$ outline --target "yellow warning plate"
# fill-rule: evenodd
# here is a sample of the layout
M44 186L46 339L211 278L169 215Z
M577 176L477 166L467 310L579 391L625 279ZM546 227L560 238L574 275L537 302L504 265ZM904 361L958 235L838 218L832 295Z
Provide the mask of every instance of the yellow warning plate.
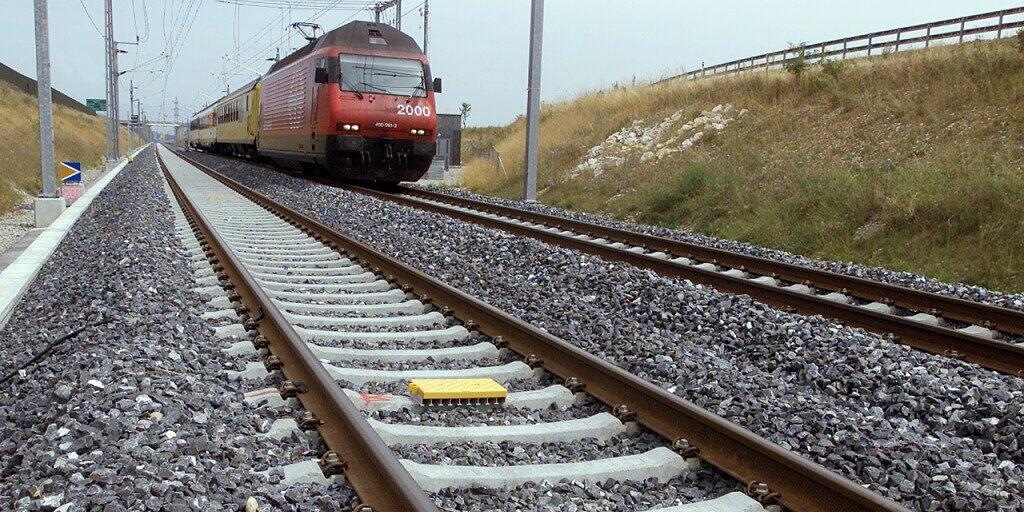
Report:
M505 399L508 393L505 387L494 380L489 378L475 378L473 379L415 379L409 382L408 387L410 394L420 396L422 400L445 400L460 399L464 400L483 399Z

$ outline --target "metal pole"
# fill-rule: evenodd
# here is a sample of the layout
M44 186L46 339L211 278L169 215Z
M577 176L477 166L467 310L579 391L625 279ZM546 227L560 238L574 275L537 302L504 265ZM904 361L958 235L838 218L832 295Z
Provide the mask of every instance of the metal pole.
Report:
M429 31L428 33L429 17L429 0L424 0L423 11L423 53L427 55L428 45L428 39Z
M117 42L112 40L112 66L113 70L112 77L112 83L114 103L113 107L115 123L115 136L114 140L115 160L120 158L121 154L120 147L120 107L119 84L119 79L120 75L118 61L120 52L117 45ZM114 17L111 12L111 24ZM111 35L113 38L113 31Z
M48 37L48 16L46 0L34 0L36 51L38 111L39 115L40 157L42 188L41 197L53 198L57 196L56 188L52 104L52 99Z
M402 11L401 0L395 0L396 16L395 28L401 31L401 23Z
M537 182L539 138L540 91L544 0L531 0L530 56L529 61L526 145L524 166L525 170L524 183L524 199L528 201L537 201Z
M112 0L105 0L105 33L106 45L107 97L106 113L107 117L106 138L106 151L105 158L110 166L118 159L117 139L118 129L115 106L116 99L114 93L116 85L115 79L114 62L116 58L116 53L113 35L112 6Z

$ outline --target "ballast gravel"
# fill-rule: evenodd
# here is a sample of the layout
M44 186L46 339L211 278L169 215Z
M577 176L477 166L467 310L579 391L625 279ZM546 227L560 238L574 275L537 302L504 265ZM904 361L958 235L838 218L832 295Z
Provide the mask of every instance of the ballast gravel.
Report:
M506 490L480 490L471 495L463 491L452 489L443 490L434 496L435 502L444 511L461 512L550 510L581 512L635 512L648 510L655 507L665 507L710 499L740 490L727 479L715 478L718 472L705 465L686 477L676 478L662 484L652 480L640 482L616 482L611 480L595 484L586 484L576 481L546 482L540 485L530 484Z
M550 442L538 444L513 442L488 442L446 443L426 445L402 445L395 448L401 458L429 464L458 465L503 466L530 464L547 464L595 460L637 454L665 445L665 439L648 431L636 434L623 434L615 436L606 441L590 438L569 442Z
M893 284L915 289L1018 310L1024 310L1024 294L1011 294L990 290L983 287L961 283L949 283L917 274L858 264L853 262L826 261L747 243L661 227L613 220L593 214L573 211L538 203L485 196L458 189L412 185L425 190L440 192L454 196L518 208L610 227L617 228L740 253L786 263Z
M1019 494L1024 475L1024 381L950 359L926 354L860 330L843 327L821 318L787 314L744 297L721 294L708 288L586 255L307 181L240 162L191 153L230 176L550 332L590 352L915 510L1024 510Z
M0 374L5 375L37 355L49 341L104 318L112 320L63 342L11 380L0 385L0 510L118 511L160 510L179 511L241 510L252 499L260 510L348 510L355 499L349 485L340 479L329 488L315 484L284 488L253 473L320 454L319 442L296 438L275 441L257 436L275 420L273 410L248 408L241 399L246 388L225 379L221 372L232 364L200 316L208 308L194 291L191 269L175 234L171 210L152 151L147 148L115 178L86 211L45 266L0 336Z

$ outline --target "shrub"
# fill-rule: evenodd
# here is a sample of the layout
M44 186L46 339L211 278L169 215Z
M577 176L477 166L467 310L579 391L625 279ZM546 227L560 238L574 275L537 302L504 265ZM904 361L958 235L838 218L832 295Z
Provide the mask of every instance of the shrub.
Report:
M1017 32L1016 39L1016 43L1018 50L1022 53L1024 53L1024 28L1022 28Z
M841 74L845 71L846 63L838 60L825 60L821 62L822 72L832 78L838 80Z
M806 58L806 43L794 44L790 43L790 52L796 51L797 55L784 63L783 68L788 72L792 74L798 79L799 79L803 72L807 70L809 64Z

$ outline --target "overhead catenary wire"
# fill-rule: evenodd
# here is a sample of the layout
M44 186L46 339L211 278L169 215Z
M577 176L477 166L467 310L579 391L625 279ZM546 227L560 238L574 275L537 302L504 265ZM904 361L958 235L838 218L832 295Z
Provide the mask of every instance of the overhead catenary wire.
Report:
M79 0L88 20L95 30L102 39L104 36L102 32L98 27L98 26L95 22L83 0Z

